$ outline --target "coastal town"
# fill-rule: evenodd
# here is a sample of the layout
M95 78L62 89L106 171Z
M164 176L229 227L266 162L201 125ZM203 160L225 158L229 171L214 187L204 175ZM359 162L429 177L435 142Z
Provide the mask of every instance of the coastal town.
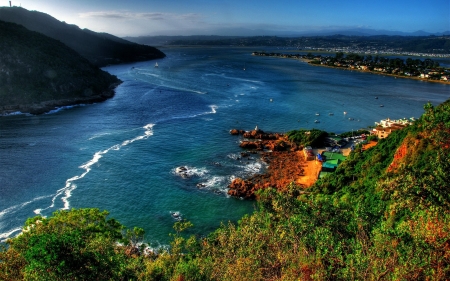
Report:
M366 72L404 78L416 79L424 81L446 83L450 84L450 69L440 66L439 62L428 58L423 60L409 57L405 60L398 58L391 58L375 55L362 55L354 53L349 53L345 55L343 52L337 52L335 56L318 54L314 55L310 52L307 54L290 54L258 52L253 52L252 55L257 56L263 56L283 58L296 59L307 62L311 65L328 67Z
M248 199L254 199L256 190L272 187L281 191L285 190L290 183L294 183L305 188L311 187L317 180L333 173L346 159L350 153L362 153L378 144L378 140L383 139L395 131L403 129L413 124L415 120L414 118L396 120L387 118L379 121L369 130L362 129L355 132L350 132L339 135L334 135L323 132L319 141L314 143L319 145L315 147L297 142L287 134L273 133L267 133L257 127L253 130L249 131L234 129L230 130L231 135L241 136L240 147L245 150L240 153L243 158L247 157L251 154L260 154L262 160L269 165L264 174L257 174L245 179L237 178L233 180L229 186L228 195ZM305 131L301 134L309 135L311 131Z

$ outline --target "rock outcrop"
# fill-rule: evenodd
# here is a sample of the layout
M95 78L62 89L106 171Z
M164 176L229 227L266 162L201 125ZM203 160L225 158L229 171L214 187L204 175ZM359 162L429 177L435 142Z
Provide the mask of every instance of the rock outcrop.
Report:
M302 148L291 142L283 134L266 133L261 130L254 130L243 134L244 138L256 140L245 140L240 143L240 147L249 150L257 150L261 155L261 159L265 162L269 164L268 168L264 174L258 174L246 179L236 178L229 186L228 194L232 196L248 199L252 199L256 197L255 192L260 189L271 187L275 188L279 190L284 190L288 184L296 180L300 177L304 175L304 170L302 166L305 161L304 155L301 151ZM238 132L239 130L234 130Z

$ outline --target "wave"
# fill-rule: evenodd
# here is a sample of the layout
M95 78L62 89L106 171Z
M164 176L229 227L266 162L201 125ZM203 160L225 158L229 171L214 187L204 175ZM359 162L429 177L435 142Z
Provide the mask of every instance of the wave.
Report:
M223 74L219 74L209 73L210 74L205 74L205 76L219 76L219 77L227 79L240 81L253 83L260 84L264 84L264 82L262 81L246 79L235 77L233 77L227 76Z
M187 166L181 166L172 169L172 174L178 175L184 178L188 178L196 176L197 177L202 177L206 175L209 171L205 168L204 167L200 168L193 167Z
M0 217L1 219L4 215L13 213L34 202L47 198L51 197L53 195L45 195L47 196L43 196L37 197L29 201L19 204L15 205L1 211L0 212Z
M89 138L88 140L92 140L98 138L108 135L111 135L111 133L99 133L97 134L96 134Z
M20 111L17 111L13 112L0 114L0 116L10 116L21 115L25 115L27 114Z
M77 187L74 182L85 177L91 170L91 167L95 164L107 153L112 150L119 150L123 147L128 145L136 141L146 139L153 135L153 128L154 124L148 124L142 128L145 129L144 134L129 140L126 140L119 144L114 145L109 148L105 150L99 151L94 154L92 159L78 167L85 170L81 175L75 176L66 180L66 183L64 187L56 191L56 194L53 196L51 205L47 207L42 209L38 209L34 210L34 213L41 214L41 212L54 207L55 205L55 201L61 196L61 200L64 204L63 210L66 210L70 208L70 204L69 199L72 195L72 191Z
M177 119L194 118L200 116L212 114L216 114L219 107L216 105L210 105L211 111L204 112L196 114L194 114L186 116L175 116L171 118L173 119Z
M210 105L211 111L211 112L209 113L214 114L218 111L215 110L219 107L215 105Z
M174 81L160 76L152 73L145 73L141 72L137 74L144 74L142 75L158 78L158 82L159 81L163 83L153 83L149 81L143 80L141 80L141 81L154 85L158 87L165 87L166 89L179 90L177 91L189 92L199 94L207 94L207 91L194 90L194 89L187 88L185 87L189 85L174 86ZM170 82L170 85L167 85L163 82ZM182 84L181 82L178 83Z
M46 114L53 114L59 112L63 110L70 109L77 107L87 106L85 105L87 104L79 104L75 105L71 105L58 107L55 109L45 113Z
M22 228L18 227L19 228L16 228L4 233L0 233L0 242L5 243L7 239L11 237L13 233L20 232L22 232Z

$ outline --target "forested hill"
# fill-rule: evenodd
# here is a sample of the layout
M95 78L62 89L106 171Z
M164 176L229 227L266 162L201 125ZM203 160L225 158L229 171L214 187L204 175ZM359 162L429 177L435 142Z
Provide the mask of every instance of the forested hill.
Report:
M47 14L36 11L29 11L20 7L0 7L0 20L16 23L22 25L30 30L39 32L45 35L60 41L76 51L92 63L98 66L105 66L109 64L115 64L149 60L166 57L164 53L154 47L133 43L106 33L98 33L85 29L81 29L77 26L61 22Z
M106 219L107 214L94 209L59 211L49 218L36 217L27 220L23 234L9 241L9 248L0 252L0 280L450 280L450 100L438 106L425 105L425 114L411 126L394 132L367 151L358 146L334 173L317 182L315 186L306 190L291 183L282 194L273 189L259 191L258 209L252 214L241 219L237 225L228 222L206 237L187 236L191 223L184 221L175 223L171 248L145 252L139 245L144 236L142 228L124 231L118 221Z
M74 51L59 41L48 37L37 32L31 31L18 24L0 21L0 114L18 111L37 114L49 111L58 106L72 105L80 103L90 103L104 100L114 95L114 87L120 82L117 78L102 70Z

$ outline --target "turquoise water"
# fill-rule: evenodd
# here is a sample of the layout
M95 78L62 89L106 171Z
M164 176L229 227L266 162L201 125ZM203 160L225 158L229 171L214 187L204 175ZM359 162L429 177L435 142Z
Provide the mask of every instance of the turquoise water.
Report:
M14 115L0 118L0 240L18 234L25 219L38 213L48 215L61 208L95 207L108 210L112 216L128 227L139 226L146 230L146 240L155 245L167 245L174 220L170 212L180 212L181 216L195 224L190 233L205 235L219 226L221 222L234 221L254 209L254 202L226 197L226 187L234 177L244 177L264 170L265 166L258 158L240 159L239 138L228 134L231 128L251 130L256 126L266 131L284 132L292 129L317 128L337 133L369 126L384 118L419 117L423 112L423 104L429 101L436 105L450 98L449 86L410 80L310 66L301 61L250 56L253 49L243 48L163 48L168 57L158 61L159 67L155 68L155 61L107 67L106 71L118 76L124 82L117 88L115 97L103 103L69 108L41 116ZM187 166L189 177L184 179L174 171L178 166Z

